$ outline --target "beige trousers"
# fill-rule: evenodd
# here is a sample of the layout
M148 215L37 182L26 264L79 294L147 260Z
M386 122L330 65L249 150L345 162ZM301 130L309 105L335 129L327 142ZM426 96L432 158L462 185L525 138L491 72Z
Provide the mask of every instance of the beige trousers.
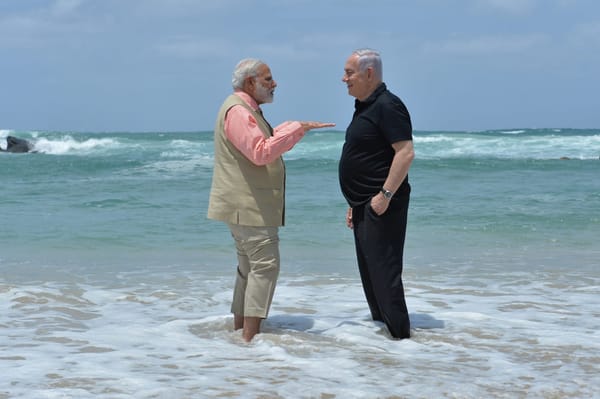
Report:
M237 276L234 291L231 312L241 316L266 318L272 301L280 268L279 240L277 227L257 227L228 224L235 242L238 260Z

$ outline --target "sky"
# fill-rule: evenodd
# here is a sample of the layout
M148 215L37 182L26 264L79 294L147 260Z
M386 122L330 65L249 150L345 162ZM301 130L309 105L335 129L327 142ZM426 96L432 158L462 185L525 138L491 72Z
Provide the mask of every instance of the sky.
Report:
M596 0L129 0L0 0L0 129L49 131L114 132L136 131L161 132L213 130L217 110L231 91L231 73L240 58L257 57L268 64L278 85L274 103L262 106L272 126L287 120L312 120L337 123L336 129L345 130L352 116L354 101L341 80L346 59L357 48L370 47L380 51L383 61L384 79L389 89L404 101L409 110L415 131L470 131L523 128L600 128L600 3Z

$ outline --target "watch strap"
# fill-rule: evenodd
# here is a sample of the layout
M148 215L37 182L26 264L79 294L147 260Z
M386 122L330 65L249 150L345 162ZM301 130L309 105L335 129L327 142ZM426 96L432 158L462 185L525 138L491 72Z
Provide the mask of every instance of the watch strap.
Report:
M394 193L382 187L381 190L381 192L386 199L391 199L393 197Z

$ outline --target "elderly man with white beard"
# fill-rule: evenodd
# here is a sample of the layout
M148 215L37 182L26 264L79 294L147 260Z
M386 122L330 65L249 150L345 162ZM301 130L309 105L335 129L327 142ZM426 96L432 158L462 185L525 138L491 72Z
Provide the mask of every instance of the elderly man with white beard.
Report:
M266 318L271 304L280 268L278 228L284 225L285 169L282 154L290 150L310 129L333 127L334 123L287 121L273 129L264 117L260 105L272 102L276 83L267 64L257 59L244 59L238 63L233 73L232 84L235 93L228 96L219 110L214 133L215 155L213 177L208 210L208 218L227 223L235 242L238 261L237 273L231 310L234 315L234 330L242 329L242 337L248 343L259 332L262 320Z

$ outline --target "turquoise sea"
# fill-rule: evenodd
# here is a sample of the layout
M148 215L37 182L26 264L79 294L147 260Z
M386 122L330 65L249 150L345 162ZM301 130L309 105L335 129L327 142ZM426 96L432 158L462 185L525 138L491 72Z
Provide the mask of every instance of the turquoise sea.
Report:
M352 234L343 224L346 207L337 182L337 165L345 133L338 131L311 132L284 157L287 169L286 226L281 229L282 270L271 313L263 332L248 346L233 329L229 307L235 272L233 244L225 225L205 219L213 162L212 132L96 133L0 130L0 147L5 148L8 134L31 141L38 152L23 154L0 153L0 307L0 398L438 398L594 398L600 379L600 129L513 129L474 132L414 131L416 157L410 172L412 191L405 255L405 285L413 332L412 340L392 341L382 325L370 320L355 261Z

